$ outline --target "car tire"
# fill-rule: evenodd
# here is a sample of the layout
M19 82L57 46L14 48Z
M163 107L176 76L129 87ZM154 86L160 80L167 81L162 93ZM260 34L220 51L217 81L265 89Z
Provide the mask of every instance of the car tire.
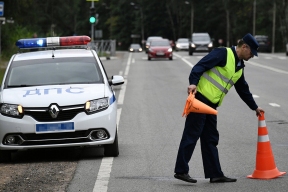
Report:
M148 60L151 60L151 57L148 56Z
M286 52L286 56L288 56L288 52Z
M193 52L191 51L189 51L189 55L193 55Z
M118 138L117 130L116 132L115 139L113 143L114 144L110 144L104 145L104 156L107 157L117 157L119 154Z
M169 57L169 60L173 60L173 57Z
M10 162L12 159L12 151L8 150L1 150L0 153L0 162Z

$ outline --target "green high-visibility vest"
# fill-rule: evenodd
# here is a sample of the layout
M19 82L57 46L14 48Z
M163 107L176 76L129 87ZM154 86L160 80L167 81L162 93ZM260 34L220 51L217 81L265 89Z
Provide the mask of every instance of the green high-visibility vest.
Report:
M243 72L243 69L241 69L236 72L235 61L234 55L232 50L230 49L232 48L226 48L227 50L227 58L226 65L223 67L216 66L209 70L203 73L201 77L197 86L197 91L199 92L214 104L218 104L218 106L220 106L223 100L223 99L228 92L230 88L234 85L241 76Z

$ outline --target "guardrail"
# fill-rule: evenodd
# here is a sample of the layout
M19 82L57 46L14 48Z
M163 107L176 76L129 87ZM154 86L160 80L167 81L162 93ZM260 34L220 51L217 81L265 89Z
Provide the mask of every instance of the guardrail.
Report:
M116 54L116 40L95 40L92 42L90 42L90 46L96 51L99 56L107 56L107 57L111 56L115 56Z

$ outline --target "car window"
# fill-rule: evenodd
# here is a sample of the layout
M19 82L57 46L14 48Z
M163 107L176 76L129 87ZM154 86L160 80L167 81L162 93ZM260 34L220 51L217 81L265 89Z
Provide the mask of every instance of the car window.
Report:
M208 36L193 36L193 41L210 41L210 37Z
M162 37L148 37L147 41L152 41L154 39L162 39Z
M138 44L133 44L132 43L131 48L140 48L140 45Z
M268 39L269 38L264 36L262 37L256 37L254 38L258 41L267 41Z
M42 59L32 60L18 61L14 61L11 66L8 73L6 87L13 87L35 85L43 85L64 84L99 83L103 83L103 78L100 72L99 66L95 64L95 58L63 58L61 59Z
M170 46L170 45L169 41L151 41L151 46Z
M189 40L187 39L179 39L176 41L180 43L181 41L181 43L184 42L189 42Z

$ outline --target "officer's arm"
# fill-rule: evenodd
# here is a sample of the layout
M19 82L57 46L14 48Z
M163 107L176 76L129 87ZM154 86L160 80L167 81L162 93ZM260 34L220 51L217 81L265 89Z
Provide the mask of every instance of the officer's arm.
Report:
M244 74L244 69L242 75L239 79L235 84L234 86L236 90L236 91L242 100L248 105L250 109L255 110L258 108L258 107L252 95L252 94L249 89L249 86L245 79Z

